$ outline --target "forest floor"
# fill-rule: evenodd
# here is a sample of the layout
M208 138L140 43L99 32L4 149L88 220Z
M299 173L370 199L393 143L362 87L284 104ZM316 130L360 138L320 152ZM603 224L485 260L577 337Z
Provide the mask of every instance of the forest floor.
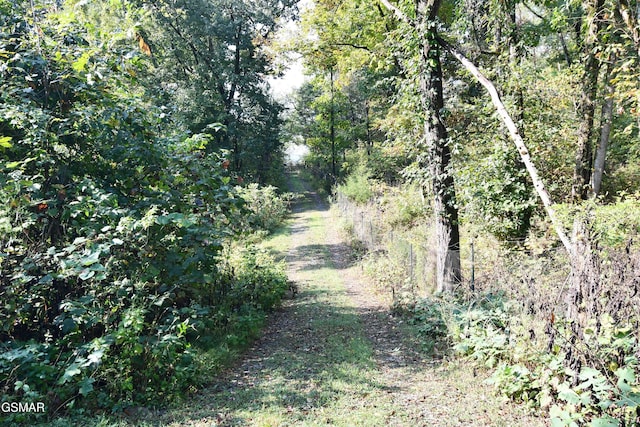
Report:
M492 395L491 387L482 383L486 375L460 363L432 359L419 351L421 346L401 319L390 314L388 302L371 287L352 254L352 249L339 227L340 219L317 195L305 189L302 182L293 178L294 190L305 193L305 198L298 203L286 228L268 241L265 246L286 260L289 277L299 289L296 297L286 301L281 309L273 315L262 336L234 367L230 368L217 383L204 390L189 404L163 414L161 424L173 426L419 426L530 426L545 425L544 420L528 415L523 407L504 402Z

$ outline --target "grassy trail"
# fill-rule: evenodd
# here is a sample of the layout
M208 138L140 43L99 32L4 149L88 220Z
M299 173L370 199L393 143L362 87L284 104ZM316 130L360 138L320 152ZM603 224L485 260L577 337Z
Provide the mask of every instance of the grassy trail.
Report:
M541 425L540 421L526 416L498 403L471 373L463 369L445 369L436 361L422 359L399 320L390 316L382 303L361 276L360 268L350 264L350 249L341 239L334 213L313 194L307 192L304 200L298 204L286 229L264 244L286 260L290 279L296 283L299 291L273 318L262 337L246 355L241 363L227 373L218 384L203 392L187 407L167 413L164 424L175 426L373 426ZM293 184L300 192L303 183L294 180Z

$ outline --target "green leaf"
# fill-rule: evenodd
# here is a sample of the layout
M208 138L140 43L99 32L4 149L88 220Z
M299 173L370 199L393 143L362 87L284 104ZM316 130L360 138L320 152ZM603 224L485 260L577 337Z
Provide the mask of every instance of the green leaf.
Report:
M84 396L85 396L89 393L94 390L93 383L96 381L92 378L88 377L79 382L79 393Z
M617 386L623 393L627 393L631 392L631 384L635 383L636 379L635 374L633 369L628 367L620 368L615 371L615 374L618 378Z
M89 363L90 364L99 364L104 354L104 350L97 350L89 354L87 358Z
M558 393L558 398L563 400L570 404L577 404L588 405L591 401L590 392L586 392L579 394L574 390L568 387Z
M48 274L44 276L38 281L38 284L50 284L53 282L54 278L51 274Z
M10 137L0 137L0 148L11 148L12 146L12 144L10 142L12 138Z
M222 130L225 130L226 132L226 127L224 124L218 123L211 123L206 126L207 129L210 129L216 132L218 132Z
M86 256L81 259L81 264L86 267L94 264L98 262L101 251L97 250Z
M81 369L80 371L79 366L76 362L67 367L63 375L59 381L57 383L61 385L64 384L70 380L75 376L81 373Z
M21 165L22 162L18 161L13 161L15 162L10 162L5 164L5 167L8 169L14 169Z
M91 56L89 52L85 52L79 59L72 64L72 67L75 71L79 73L85 70L87 64Z
M589 367L585 367L580 371L579 378L580 380L585 381L592 381L596 379L601 376L601 373L596 369Z
M570 427L577 426L570 412L561 407L557 405L553 405L550 409L549 414L551 421L551 427Z
M605 416L594 419L591 422L591 427L617 427L619 426L619 422L615 419L609 416L605 415Z
M74 320L70 317L68 317L64 319L62 326L62 331L63 333L67 333L72 331L76 329L76 324Z
M96 272L95 270L89 269L84 269L79 275L78 277L82 280L87 280L95 276Z

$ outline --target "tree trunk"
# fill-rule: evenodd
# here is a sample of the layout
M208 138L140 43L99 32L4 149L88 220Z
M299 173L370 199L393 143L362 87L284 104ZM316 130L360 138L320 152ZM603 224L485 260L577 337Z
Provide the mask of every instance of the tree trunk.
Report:
M387 0L379 1L400 20L413 27L420 42L420 95L425 118L423 139L419 144L424 146L418 159L421 169L430 175L434 200L434 212L436 224L436 243L437 247L436 274L437 292L452 292L457 284L461 282L460 244L459 223L453 176L450 169L451 153L448 143L448 134L441 117L440 112L444 105L440 48L437 41L437 25L435 21L440 5L440 0L415 0L415 19L410 18L399 9Z
M569 367L578 373L584 361L584 354L576 350L575 341L582 339L584 329L588 326L590 321L595 321L596 329L600 326L601 303L602 299L600 282L601 278L601 264L599 254L599 249L592 237L592 212L588 211L575 217L572 239L574 251L571 257L571 272L569 289L565 296L565 317L568 322L571 333L566 350L565 359Z
M582 49L584 57L581 96L579 100L577 109L580 123L577 138L577 149L575 159L575 166L572 190L572 199L586 199L588 195L589 185L593 167L592 138L595 110L595 102L597 94L597 86L600 62L597 56L598 37L602 26L602 19L604 0L590 0L586 2L587 16L587 31Z
M331 184L335 183L337 175L336 166L336 153L335 130L335 122L334 99L334 73L333 68L330 68L330 90L331 94L330 107L330 137L332 164L332 182Z
M426 147L427 156L423 160L422 168L429 171L431 180L434 200L434 211L436 226L437 257L436 262L436 280L438 292L452 292L455 286L461 282L462 276L461 271L459 223L454 182L450 169L451 153L448 143L448 133L439 113L444 106L442 79L442 71L440 59L440 49L436 41L436 27L427 21L423 25L432 27L420 32L422 49L421 56L421 74L420 83L421 101L425 116L424 129L424 143Z
M370 109L368 100L366 101L365 102L365 114L366 136L366 146L367 156L370 157L371 155L371 149L373 144L372 141L371 131L370 118Z
M606 154L608 147L613 116L614 98L615 87L612 82L612 75L615 59L607 65L607 71L605 93L606 98L602 108L601 129L599 143L596 155L592 180L592 191L594 196L597 196L600 192L605 163Z

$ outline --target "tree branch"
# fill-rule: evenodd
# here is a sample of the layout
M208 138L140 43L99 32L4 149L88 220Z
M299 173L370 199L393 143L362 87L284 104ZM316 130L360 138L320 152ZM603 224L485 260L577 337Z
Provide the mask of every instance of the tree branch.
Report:
M527 9L534 15L540 19L545 23L548 24L549 22L549 20L548 19L537 12L529 5L525 2L523 2L524 7Z
M438 37L438 43L448 52L461 62L464 67L483 85L488 92L500 118L509 131L511 137L517 148L521 158L532 180L539 197L540 198L558 236L562 242L569 255L573 256L574 251L573 246L557 216L552 203L550 196L545 187L532 160L529 152L515 124L502 101L498 92L493 83L480 72L478 68L457 49L442 39Z
M397 7L395 6L387 0L380 0L381 3L396 16L397 19L408 24L412 26L414 26L414 22L403 12Z
M363 45L359 45L351 43L334 43L331 45L336 46L342 46L351 47L355 49L366 50L364 51L371 52L371 49L368 47Z

